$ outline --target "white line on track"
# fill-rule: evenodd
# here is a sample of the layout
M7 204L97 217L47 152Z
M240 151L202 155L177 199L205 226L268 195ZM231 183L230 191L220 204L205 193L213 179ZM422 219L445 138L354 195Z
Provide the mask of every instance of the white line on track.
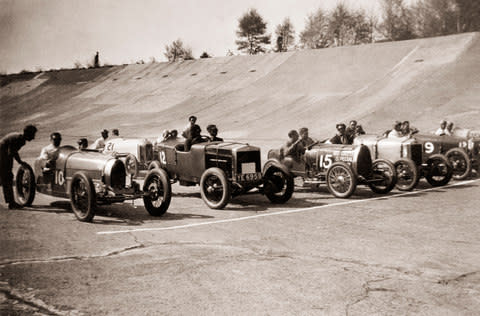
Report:
M325 208L339 206L361 203L379 200L383 200L398 197L418 194L424 192L450 187L463 185L479 181L480 179L458 182L440 187L436 187L415 191L401 193L385 196L381 196L373 198L357 200L353 200L311 207L299 209L288 210L275 212L241 217L230 219L211 221L166 227L161 227L143 228L126 230L110 231L105 231L97 232L97 234L102 235L115 234L150 231L157 231L174 230L216 224L233 222L242 221L264 217L303 212Z

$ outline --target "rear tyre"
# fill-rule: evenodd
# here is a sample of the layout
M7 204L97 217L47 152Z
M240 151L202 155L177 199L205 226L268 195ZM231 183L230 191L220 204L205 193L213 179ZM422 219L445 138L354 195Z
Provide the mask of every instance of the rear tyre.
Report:
M357 180L351 167L347 164L343 162L334 162L330 167L327 172L327 186L330 192L335 196L341 198L347 198L351 196L355 190L357 184Z
M369 182L368 184L372 191L379 194L385 194L391 191L395 186L397 181L396 170L393 164L389 161L382 159L377 159L372 163L372 167L374 176L382 178L382 181L376 182Z
M26 164L22 164L17 171L15 180L16 178L15 187L16 187L18 204L22 206L29 206L33 203L35 196L36 191L36 187L35 178L33 170L30 165Z
M143 197L144 205L149 214L153 216L161 216L166 213L169 207L171 200L171 185L167 174L165 170L156 168L151 170L150 170L145 179L144 184L143 190L145 195Z
M159 162L157 161L152 161L148 166L148 170L151 170L156 168L161 169L161 166Z
M282 204L287 202L292 196L294 189L294 180L292 176L275 167L271 167L266 171L264 178L264 192L268 199L273 203L278 204Z
M229 202L231 198L231 186L224 171L218 168L209 168L202 174L200 182L201 194L202 198L209 208L216 209L223 209Z
M397 177L397 181L396 188L401 191L410 191L414 189L417 185L420 179L419 171L414 161L410 159L406 159L402 158L395 162L394 166L395 166L396 173Z
M472 170L472 163L467 153L463 149L457 148L451 148L445 155L450 163L452 167L453 171L453 176L452 176L454 180L463 180L467 178L470 174Z
M453 175L453 171L452 167L446 157L440 154L433 154L427 161L427 174L425 177L428 182L434 187L439 186L444 186L449 182Z
M73 175L72 180L70 187L70 200L72 209L76 217L80 221L87 222L91 222L95 214L96 200L96 195L92 180L88 176L81 172L78 172Z

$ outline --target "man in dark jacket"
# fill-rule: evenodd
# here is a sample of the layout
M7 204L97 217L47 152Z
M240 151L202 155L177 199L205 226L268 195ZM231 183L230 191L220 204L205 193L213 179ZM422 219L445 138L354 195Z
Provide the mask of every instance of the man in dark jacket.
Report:
M335 136L330 139L327 143L334 144L348 144L350 143L348 138L346 134L346 125L342 123L340 123L336 125L337 133Z
M14 158L19 164L25 164L20 158L18 151L25 145L26 141L30 141L34 139L37 131L36 127L32 125L27 125L24 129L23 134L19 133L11 133L3 137L0 141L0 181L3 187L3 191L4 197L9 209L17 209L22 207L15 202L13 191L13 175L12 171Z

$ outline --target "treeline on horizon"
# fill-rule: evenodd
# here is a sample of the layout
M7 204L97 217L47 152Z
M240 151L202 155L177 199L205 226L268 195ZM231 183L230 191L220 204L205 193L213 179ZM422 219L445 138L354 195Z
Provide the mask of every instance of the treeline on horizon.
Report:
M267 33L267 23L257 10L253 8L248 10L238 20L237 38L236 43L238 51L252 55L263 53L285 52L290 50L311 49L357 45L377 42L394 41L440 36L469 32L480 31L480 0L415 0L408 4L405 0L379 0L381 10L377 13L368 13L363 9L352 9L340 0L332 10L318 9L306 17L305 29L297 33L289 17L285 17L282 23L275 27L274 35ZM180 38L165 46L164 55L169 62L194 59L192 49L184 44ZM84 67L78 60L74 64L76 69L95 67L93 60ZM198 58L208 58L213 57L205 50ZM23 70L20 74L37 73L43 70L29 71ZM138 60L136 64L145 64L144 60ZM229 50L226 55L230 56L235 55ZM157 62L152 56L150 62ZM112 65L103 64L104 67Z
M297 35L294 26L287 16L281 24L276 26L272 44L272 35L267 33L267 23L256 9L250 9L239 18L236 43L238 51L252 55L260 53L283 52L294 49L315 49L363 44L384 41L397 41L454 34L467 32L480 31L480 0L416 0L409 4L402 0L380 0L381 10L379 16L361 9L352 9L342 2L338 2L332 10L325 10L320 8L315 12L307 16L305 29L298 34L298 42L295 41ZM166 45L164 55L170 61L194 59L190 48L184 46L179 38L170 45ZM206 58L211 57L207 52L203 52L200 58ZM233 55L230 51L226 55ZM266 46L271 44L270 49Z

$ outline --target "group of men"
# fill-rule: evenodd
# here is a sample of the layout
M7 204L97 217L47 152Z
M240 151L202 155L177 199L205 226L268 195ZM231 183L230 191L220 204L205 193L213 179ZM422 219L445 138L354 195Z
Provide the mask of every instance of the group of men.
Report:
M182 135L185 139L184 151L189 151L192 145L208 141L223 141L223 139L217 136L218 132L216 125L211 124L207 126L207 130L209 134L208 138L203 138L201 134L201 130L200 126L196 124L197 117L193 115L189 117L189 122L183 131Z
M309 137L309 130L305 127L301 127L298 132L295 130L291 130L288 134L289 139L285 145L280 150L282 157L291 157L296 160L299 160L305 152L308 149L317 143L313 139Z
M340 123L336 124L337 132L335 136L326 141L326 143L333 144L352 144L355 137L365 134L365 132L362 127L362 125L359 125L356 120L350 120L348 128L344 123Z
M449 122L444 119L440 121L440 127L436 130L435 134L439 136L443 136L446 135L450 136L453 135L454 131L454 124L453 122Z
M410 122L409 121L405 121L401 122L400 121L396 121L393 125L393 129L391 130L387 130L384 134L384 136L391 138L408 137L412 136L412 135L417 133L420 131L416 128L410 126Z

